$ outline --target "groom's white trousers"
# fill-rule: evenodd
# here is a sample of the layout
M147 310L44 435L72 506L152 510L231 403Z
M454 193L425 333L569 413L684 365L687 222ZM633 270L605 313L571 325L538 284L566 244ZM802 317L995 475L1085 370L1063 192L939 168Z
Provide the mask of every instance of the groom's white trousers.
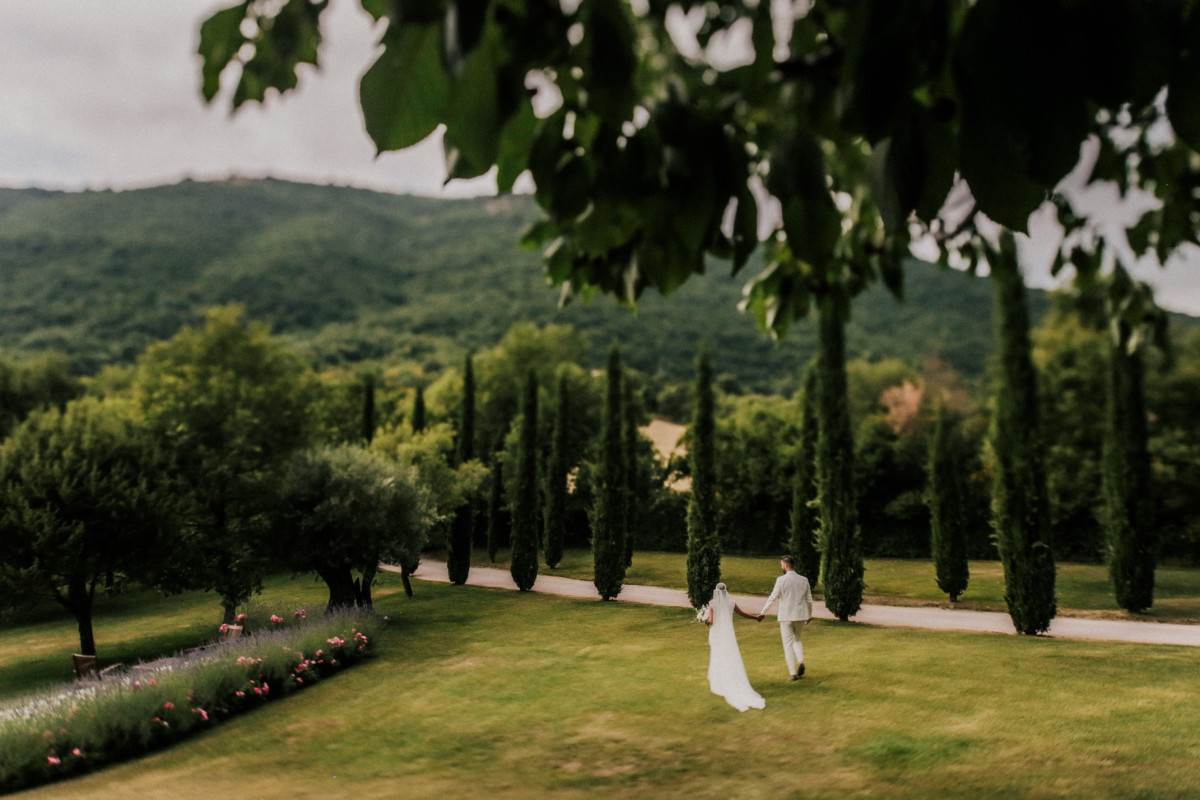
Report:
M795 675L798 671L799 665L804 663L804 655L801 634L803 628L806 623L802 621L780 621L779 623L786 662L790 675Z

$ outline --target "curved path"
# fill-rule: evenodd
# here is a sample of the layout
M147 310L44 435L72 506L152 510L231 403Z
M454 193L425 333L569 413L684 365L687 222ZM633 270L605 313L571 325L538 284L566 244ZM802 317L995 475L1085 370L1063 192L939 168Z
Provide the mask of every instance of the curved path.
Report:
M920 607L865 605L854 618L854 622L887 627L904 627L937 630L1016 634L1007 613ZM1048 635L1056 638L1200 647L1200 625L1059 617L1054 620ZM625 585L618 600L633 603L668 607L691 608L686 593L679 589L639 585ZM587 600L598 600L593 584L587 581L550 575L539 575L534 586L535 592ZM472 565L467 585L512 590L517 590L508 570ZM414 578L425 581L448 583L446 565L442 562L423 560ZM735 601L749 611L757 611L766 598L734 594ZM820 601L814 603L814 618L835 619ZM398 567L382 564L381 570L399 572Z

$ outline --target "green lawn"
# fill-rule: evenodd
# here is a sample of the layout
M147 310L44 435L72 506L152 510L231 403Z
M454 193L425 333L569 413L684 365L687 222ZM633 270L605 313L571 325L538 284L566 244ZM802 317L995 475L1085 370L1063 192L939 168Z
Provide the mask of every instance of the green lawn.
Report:
M1131 615L1119 609L1114 602L1106 567L1095 564L1062 563L1058 565L1058 600L1060 613L1070 615L1200 622L1200 568L1163 567L1157 570L1155 607L1145 615ZM867 601L895 605L946 605L946 597L938 589L930 561L901 559L867 559L865 572ZM773 557L723 556L721 574L731 591L752 594L767 594L779 572L778 563ZM626 579L627 583L674 587L686 587L686 558L683 553L637 552ZM961 608L1004 611L1002 567L998 561L975 561L970 564L971 576L968 591L957 605ZM592 579L592 555L588 550L569 550L556 571L541 566L544 573L588 580ZM478 549L473 556L475 564L489 565L486 552ZM498 554L497 566L507 566L507 552Z
M1200 780L1200 692L1196 691L1196 652L1190 649L928 632L817 622L806 631L809 676L797 684L786 683L776 628L739 620L737 628L751 679L768 700L766 711L738 714L707 692L705 630L685 611L417 583L417 597L406 600L389 577L379 607L394 620L380 640L380 657L299 695L241 717L167 751L29 794L49 798L403 798L652 797L656 798L913 797L1193 797ZM134 649L163 634L131 613L99 626L102 643L125 631ZM204 628L214 610L190 597L177 607L176 625ZM274 582L266 602L285 606L312 595L312 586ZM12 631L0 632L5 671L21 656Z

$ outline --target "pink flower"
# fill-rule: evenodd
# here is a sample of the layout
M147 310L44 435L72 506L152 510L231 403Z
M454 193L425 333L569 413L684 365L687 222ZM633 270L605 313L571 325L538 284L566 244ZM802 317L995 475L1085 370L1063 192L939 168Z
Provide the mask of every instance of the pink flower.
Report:
M225 634L228 632L230 625L223 623L219 626L218 630L220 634Z
M73 756L77 757L82 757L82 750L78 747L74 747L71 752Z
M244 623L247 619L247 615L243 613L235 615L235 623L240 625Z
M314 655L318 658L322 658L325 652L321 649L317 649Z
M330 662L329 662L331 666L338 666L338 661L335 659L331 659Z
M258 687L254 687L252 690L255 695L257 696L261 696L262 694L262 690Z
M146 685L153 687L157 685L157 682L155 678L151 677L146 680Z
M198 715L202 721L206 722L209 720L209 716L205 709L197 707L192 709L194 713Z
M335 636L327 640L327 644L334 648L340 648L345 645L345 640L339 637Z
M237 690L236 692L235 690L235 696L239 698L244 698L245 696L245 692L241 690Z
M167 701L163 703L163 709L166 711L171 711L174 709L174 705L171 701Z
M301 685L304 683L303 678L297 675L298 676L294 676L294 679L296 683Z
M262 693L265 697L265 695L269 694L269 684L265 682L262 685Z
M298 619L303 620L307 618L307 613L305 609L301 608L293 612L293 616Z
M272 614L270 618L270 622L274 625L279 625L283 623L283 618L276 614Z
M47 755L47 761L48 765L53 766L57 766L61 764L61 759L53 755Z

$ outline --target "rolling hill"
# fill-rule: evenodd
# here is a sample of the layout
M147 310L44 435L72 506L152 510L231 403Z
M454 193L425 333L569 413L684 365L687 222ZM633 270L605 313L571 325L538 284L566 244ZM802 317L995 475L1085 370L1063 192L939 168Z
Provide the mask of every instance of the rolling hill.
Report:
M487 346L517 320L570 323L586 333L598 364L609 341L619 340L633 366L668 380L688 380L697 348L706 343L727 383L758 392L794 388L799 368L815 349L815 325L802 323L781 344L770 343L736 307L743 278L729 279L722 264L670 298L648 297L632 312L603 297L558 309L556 290L546 285L538 254L518 248L519 232L538 214L530 197L443 200L267 180L181 183L139 190L63 193L34 190L0 190L0 348L19 352L59 350L71 355L82 372L107 362L132 360L150 341L168 336L205 306L236 301L303 346L316 362L333 363L378 359L397 354L428 361L431 368L458 356L465 347ZM967 375L980 375L991 348L990 295L987 281L915 262L908 272L904 303L877 288L857 302L849 330L850 355L917 360L935 353ZM1046 296L1036 293L1035 315L1047 308Z

